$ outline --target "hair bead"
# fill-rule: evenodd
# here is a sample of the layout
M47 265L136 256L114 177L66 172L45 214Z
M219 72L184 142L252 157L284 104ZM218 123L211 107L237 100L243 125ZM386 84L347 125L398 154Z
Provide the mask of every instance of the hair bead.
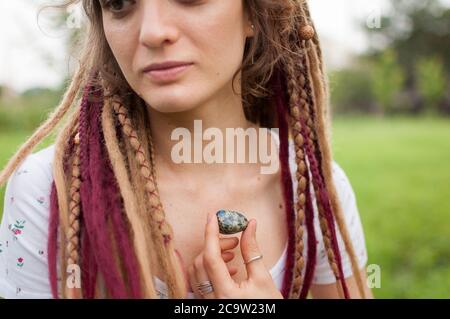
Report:
M306 41L309 40L313 39L313 38L315 34L314 28L310 25L308 24L300 27L299 34L301 39Z

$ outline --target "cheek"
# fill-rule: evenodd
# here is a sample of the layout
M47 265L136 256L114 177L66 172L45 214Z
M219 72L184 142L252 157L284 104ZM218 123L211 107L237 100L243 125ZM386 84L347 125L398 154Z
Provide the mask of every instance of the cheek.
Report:
M193 23L186 27L186 30L190 30L190 36L195 45L199 48L202 55L201 58L202 65L208 68L208 72L214 72L214 75L221 77L231 77L241 64L243 56L245 40L242 23L237 17L241 16L242 12L235 6L225 5L223 9L217 10L213 14L201 19L201 22Z
M121 25L107 22L104 22L105 37L116 60L125 77L130 84L133 85L133 82L137 80L133 76L133 70L132 66L133 60L133 56L136 49L137 42L135 37L132 33L134 29L133 27L126 24Z

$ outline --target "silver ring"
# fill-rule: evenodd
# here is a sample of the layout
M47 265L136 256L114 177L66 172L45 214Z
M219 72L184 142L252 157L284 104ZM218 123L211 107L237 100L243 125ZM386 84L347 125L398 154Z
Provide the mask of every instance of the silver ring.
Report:
M207 281L200 283L197 284L197 287L202 296L206 294L210 293L214 291L211 281L207 280L209 281Z
M251 258L251 259L246 262L243 263L246 264L247 264L253 261L263 258L263 255L262 254L257 256Z

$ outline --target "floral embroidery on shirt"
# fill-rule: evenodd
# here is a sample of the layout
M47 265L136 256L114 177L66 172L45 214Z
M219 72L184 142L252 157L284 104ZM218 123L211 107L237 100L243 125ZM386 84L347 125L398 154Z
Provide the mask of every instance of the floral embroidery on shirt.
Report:
M28 170L26 169L22 169L24 170L18 170L17 172L17 176L21 176L20 175L28 173Z
M17 266L19 267L23 267L24 263L24 259L22 257L18 257L20 258L17 258Z
M323 248L320 252L320 259L322 259L322 260L326 258L326 253L324 249Z
M38 198L37 201L41 204L43 204L45 202L45 198L42 196Z
M17 236L22 234L23 230L25 226L23 225L27 222L24 220L16 220L16 221L13 226L11 223L9 226L9 228L12 232L14 235L13 239L16 240L17 240Z
M16 290L16 294L18 294L23 290L19 287L17 287Z

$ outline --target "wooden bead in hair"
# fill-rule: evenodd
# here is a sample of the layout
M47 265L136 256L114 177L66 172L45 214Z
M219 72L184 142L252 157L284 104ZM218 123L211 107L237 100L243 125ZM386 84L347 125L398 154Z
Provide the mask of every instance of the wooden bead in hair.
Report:
M309 40L313 39L315 32L314 28L310 25L308 24L304 24L306 25L302 25L299 30L299 34L301 39L306 41Z

